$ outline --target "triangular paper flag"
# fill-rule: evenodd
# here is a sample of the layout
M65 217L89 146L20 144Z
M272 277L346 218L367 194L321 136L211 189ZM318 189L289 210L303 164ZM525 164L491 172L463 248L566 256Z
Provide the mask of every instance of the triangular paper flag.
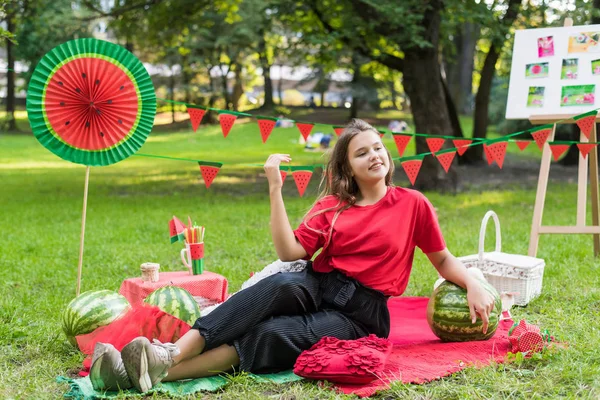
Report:
M287 172L283 170L280 170L281 180L282 178L282 184L285 180L287 175Z
M550 144L550 148L552 152L554 160L557 161L563 153L567 151L570 146L567 144Z
M260 117L257 121L260 130L261 136L263 143L267 143L266 142L270 134L275 126L276 122L275 120L265 119L260 119Z
M502 169L505 156L507 148L508 142L499 142L491 144L488 148L491 155L492 155L493 159L501 169Z
M437 158L442 166L446 172L447 173L448 172L456 153L456 151L448 151L450 152L441 153L437 155Z
M583 134L589 139L592 130L595 123L596 118L597 114L597 111L591 111L593 112L586 113L579 117L575 117L576 124L577 124Z
M443 146L445 141L445 139L441 138L426 138L426 142L431 152L435 155L436 152L440 150Z
M220 169L223 163L209 162L199 162L200 170L201 170L201 174L205 183L206 188L209 188Z
M521 151L523 151L531 142L532 141L519 140L515 140L515 142Z
M467 151L468 147L472 142L472 140L466 139L453 139L452 141L454 145L457 149L457 153L461 156Z
M202 108L198 108L190 106L187 106L187 110L190 117L190 119L193 131L196 132L201 123L202 119L206 112L206 109Z
M378 131L380 135L380 137L382 140L385 134L385 131L378 130Z
M542 150L544 144L548 139L552 131L552 128L546 128L531 132L531 134L534 139L540 150Z
M334 126L334 131L337 136L339 137L342 133L344 129L344 127L342 127L336 126L335 128Z
M408 144L412 137L413 136L397 134L393 134L393 137L398 150L399 155L401 158Z
M411 160L407 161L401 162L401 164L409 180L414 187L414 185L417 177L422 164L422 160Z
M184 230L185 232L185 226L182 221L180 221L177 217L173 216L173 218L169 221L170 239L170 243L172 244L179 241L184 241L185 239Z
M578 143L577 146L579 149L584 159L586 158L588 154L596 145L597 144L582 143Z
M315 124L305 123L301 123L297 122L296 125L304 139L307 140L314 125Z
M228 137L227 136L234 124L236 119L236 115L226 113L222 113L220 114L219 115L219 119L222 131L224 137Z
M301 197L302 197L308 185L312 175L312 171L308 170L297 170L292 172L292 175L296 184L299 193Z
M494 161L493 153L490 151L489 146L485 143L484 142L483 147L484 151L488 165L491 165Z

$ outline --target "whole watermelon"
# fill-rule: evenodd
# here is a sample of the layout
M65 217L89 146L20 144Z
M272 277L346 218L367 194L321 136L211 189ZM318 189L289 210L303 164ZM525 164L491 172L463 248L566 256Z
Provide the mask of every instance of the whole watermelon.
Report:
M143 302L159 307L163 311L185 322L190 325L193 325L194 323L201 315L199 306L191 294L186 290L182 288L174 286L165 286L167 287L160 288L149 294Z
M130 309L130 305L125 297L111 290L100 290L96 291L88 291L81 294L70 302L67 306L62 315L62 326L69 342L76 347L78 346L74 336L90 333L99 327L104 326L109 324L124 314Z
M480 281L486 290L494 296L495 300L494 308L489 317L489 322L487 333L482 332L483 321L479 318L473 325L471 319L466 290L455 284L448 281L444 281L435 289L429 301L427 309L427 320L434 334L443 341L448 342L457 342L487 340L492 337L497 329L502 310L500 297L497 291L488 283L484 281Z

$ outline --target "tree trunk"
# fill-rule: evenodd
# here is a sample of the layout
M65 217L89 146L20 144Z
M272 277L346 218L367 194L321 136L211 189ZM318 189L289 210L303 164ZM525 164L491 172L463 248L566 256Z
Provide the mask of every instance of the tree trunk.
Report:
M392 106L393 109L398 109L397 100L397 93L395 87L395 82L392 74L392 78L389 83L390 87L391 98Z
M352 100L350 110L350 119L357 118L358 114L358 109L360 98L359 94L360 92L359 88L360 82L361 77L360 70L361 65L356 61L356 57L353 57L353 61L354 71L353 78L351 82L352 94Z
M480 78L480 83L475 100L475 105L473 125L473 138L486 138L487 134L489 102L493 78L495 74L495 66L500 54L504 40L499 40L491 45L488 53L485 59ZM505 14L501 21L502 26L506 28L510 27L518 15L521 4L521 0L510 0ZM468 148L467 152L463 156L463 161L467 163L477 163L483 161L483 146L473 146Z
M325 105L325 99L326 89L325 89L321 91L320 96L320 107L324 107Z
M264 36L264 31L262 31L259 37L258 50L258 54L261 67L263 71L264 86L264 90L265 94L264 99L263 108L271 109L274 107L273 94L273 85L270 73L271 67L267 56L266 47L266 42Z
M452 124L449 116L441 79L430 79L434 76L441 76L436 47L432 48L424 49L412 49L405 52L403 82L404 88L411 101L412 111L416 132L452 136ZM431 156L425 156L415 186L418 190L438 190L455 192L457 187L457 174L454 168L450 168L448 174L444 171L438 160ZM416 141L417 146L416 154L426 153L430 151L424 138L417 136Z
M231 109L230 106L230 99L228 91L228 87L227 76L229 71L229 67L226 72L223 72L223 70L221 67L222 77L221 81L222 87L222 94L224 98L225 102L225 109Z
M239 111L239 101L243 93L243 85L241 75L241 66L237 63L233 63L234 71L234 83L231 100L233 109L235 111Z
M458 30L454 37L455 54L451 54L447 51L444 55L446 74L446 81L448 86L448 90L459 114L468 114L472 112L470 104L470 97L472 93L472 77L474 69L474 62L478 27L474 24L466 21Z
M171 75L169 79L169 89L170 95L171 105L172 123L175 124L176 123L175 110L175 102L174 104L175 96L175 77L174 72L172 67L171 69Z
M189 56L185 54L182 58L182 63L181 67L182 75L182 83L185 95L185 103L191 103L190 84L190 71Z
M277 87L279 98L279 105L282 106L283 104L283 77L282 73L283 65L279 65L280 68L279 73L279 79Z
M14 73L15 64L14 45L10 40L6 40L7 48L7 87L6 110L7 113L6 118L6 131L16 131L17 129L15 117L15 71ZM8 32L14 33L15 29L15 14L14 5L8 5L6 19Z
M445 101L451 123L452 130L453 132L452 136L459 137L464 137L462 129L455 104L444 79L440 74L441 83L444 93Z

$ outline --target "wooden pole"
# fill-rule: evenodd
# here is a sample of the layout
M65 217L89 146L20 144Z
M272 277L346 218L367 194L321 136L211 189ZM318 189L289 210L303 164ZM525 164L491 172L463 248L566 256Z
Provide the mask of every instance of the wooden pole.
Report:
M86 220L87 202L89 181L90 167L91 166L87 166L86 169L83 204L82 221L80 240L80 244L79 259L78 264L77 277L76 296L79 296L80 292L81 285L82 267L84 247L85 225Z
M591 195L592 217L592 226L599 226L600 224L599 210L600 208L598 186L599 186L598 155L597 146L589 153L591 174L590 177ZM593 234L594 254L597 258L600 254L600 234ZM593 128L590 134L590 141L596 142L598 137L597 132L596 123L594 123Z

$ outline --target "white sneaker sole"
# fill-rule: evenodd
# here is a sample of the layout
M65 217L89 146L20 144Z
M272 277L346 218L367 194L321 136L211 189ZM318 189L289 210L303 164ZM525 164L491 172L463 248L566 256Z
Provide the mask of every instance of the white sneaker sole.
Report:
M124 348L122 352L123 359L131 360L132 362L125 363L125 368L132 383L138 391L144 393L148 391L152 388L152 384L151 379L148 373L148 361L145 346L143 342L139 345L136 344L141 341L137 339L136 343L131 343Z

